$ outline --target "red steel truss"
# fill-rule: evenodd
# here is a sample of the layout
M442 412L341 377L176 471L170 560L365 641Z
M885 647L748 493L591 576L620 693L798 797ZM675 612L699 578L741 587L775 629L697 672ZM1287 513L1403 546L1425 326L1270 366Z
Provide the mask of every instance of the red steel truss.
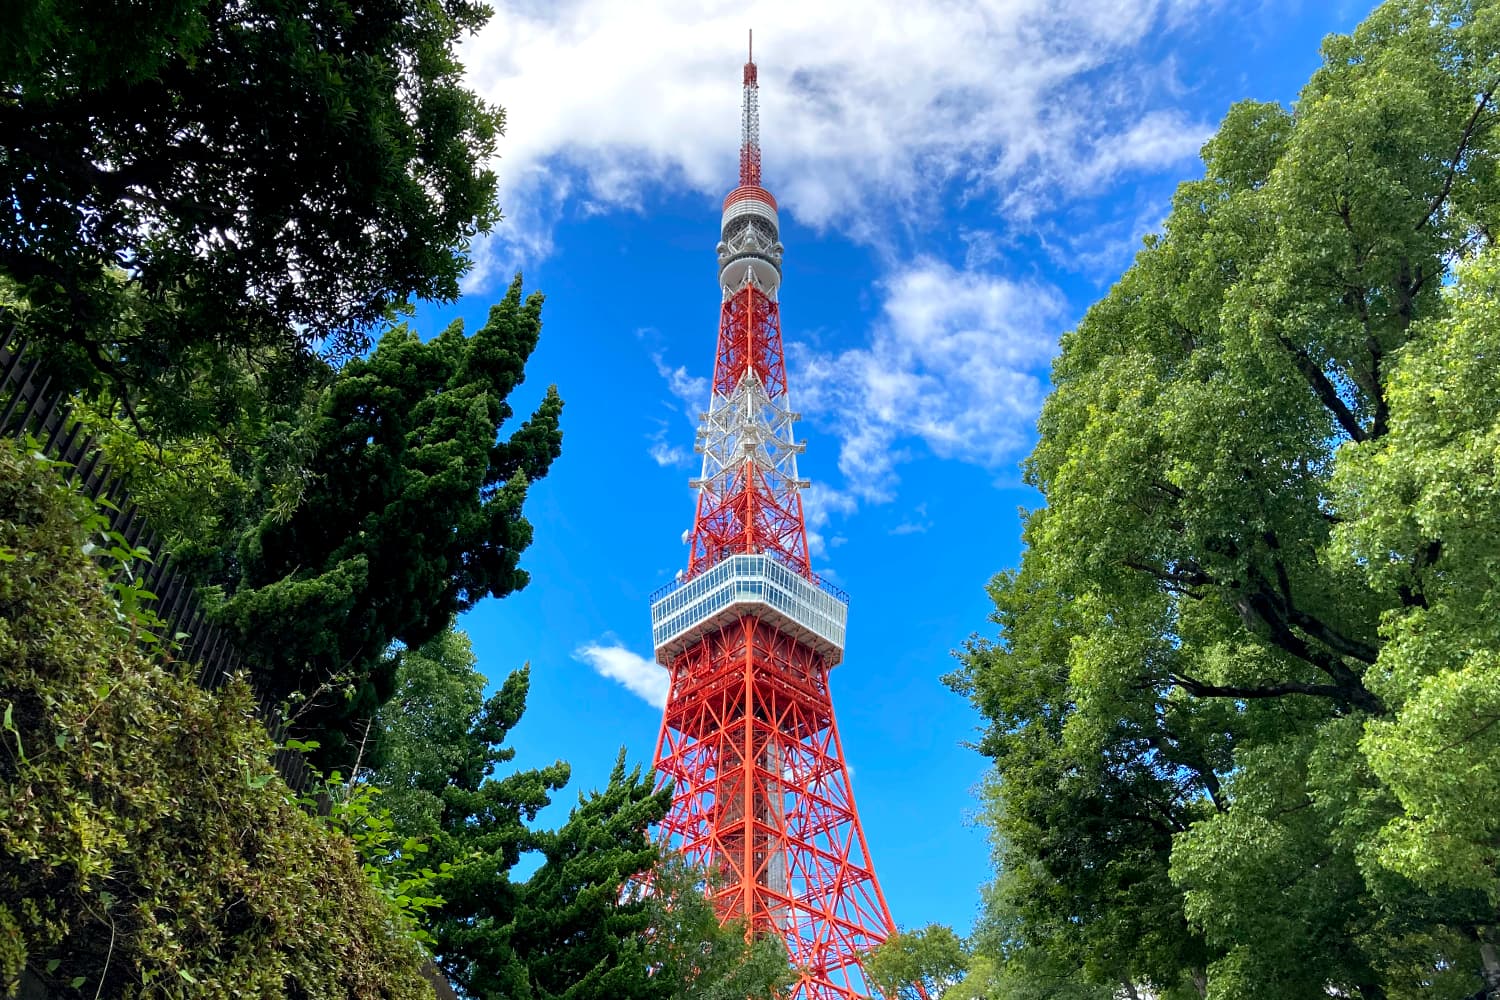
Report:
M676 658L671 667L671 690L657 753L658 774L674 783L677 794L662 831L692 861L721 874L715 901L723 916L747 916L754 930L781 934L800 976L792 996L809 1000L855 1000L872 994L860 967L860 954L882 942L894 928L872 867L866 840L858 819L829 694L827 666L811 649L749 615L705 638Z
M670 691L656 753L658 774L675 787L674 802L660 832L692 861L719 874L713 897L722 917L747 917L752 932L782 935L800 977L791 995L798 1000L857 1000L875 992L864 978L860 957L894 931L857 814L832 707L828 673L842 655L843 604L820 585L811 568L796 460L802 446L793 439L778 309L781 255L775 200L761 188L754 62L745 67L745 120L740 185L726 200L719 255L724 295L710 409L704 414L698 449L705 456L687 571L677 589L653 606L659 660L670 669ZM780 586L778 605L734 602L732 595L714 604L715 594L765 593ZM792 571L777 583L770 582L767 559Z
M750 421L756 429L766 424L766 414L741 412L745 406L754 406L754 400L736 401L736 389L745 394L758 382L771 419L783 418L788 434L794 415L785 410L786 378L778 306L762 289L750 282L724 298L713 386L715 401L723 401L723 434L704 434L705 470L701 479L687 573L692 576L733 552L772 552L803 576L812 577L800 485L788 463L800 448L774 426L768 428L767 441L745 441L744 428L732 421ZM750 373L755 381L743 385Z
M728 397L748 370L754 372L772 399L786 396L786 377L779 318L779 306L761 288L748 284L725 298L722 308L713 386L715 392Z

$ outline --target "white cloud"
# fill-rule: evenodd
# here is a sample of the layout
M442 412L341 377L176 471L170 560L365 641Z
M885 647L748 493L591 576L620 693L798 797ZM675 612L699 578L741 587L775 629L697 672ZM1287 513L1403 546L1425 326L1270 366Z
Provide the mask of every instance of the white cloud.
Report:
M669 676L665 668L618 644L605 645L597 642L583 645L574 651L574 658L587 664L602 676L620 683L632 693L658 709L664 709L669 691Z
M663 419L656 419L657 429L645 437L650 443L647 454L660 466L666 468L691 468L694 464L694 454L677 440L683 436L680 429L673 423Z
M1190 29L1195 15L1219 5L1218 0L964 0L919 5L902 0L747 0L663 0L625 4L609 0L515 1L497 4L496 16L462 51L471 85L508 111L497 167L506 219L498 240L478 249L480 272L470 282L550 250L550 228L564 211L639 210L648 187L662 183L715 196L732 184L738 145L739 67L747 24L762 27L758 43L767 181L785 208L806 224L832 227L877 245L904 228L931 226L945 185L988 203L1009 223L1023 223L1070 199L1097 194L1122 174L1173 166L1195 150L1206 129L1173 109L1172 66L1152 64L1141 52L1143 40Z
M669 390L687 409L688 414L694 417L709 406L709 381L707 377L690 375L685 366L673 367L667 364L660 352L653 352L651 357L658 373L667 382Z
M660 467L687 467L691 465L692 456L681 446L670 444L664 441L655 441L648 450L649 455Z
M832 353L793 343L799 389L798 406L842 439L838 465L851 492L876 503L891 499L896 465L910 457L910 444L920 441L934 454L995 468L1016 460L1026 445L1045 390L1045 369L1053 354L1066 305L1060 293L1048 284L956 269L937 260L920 259L882 283L883 309L868 346Z
M657 373L667 384L668 390L675 399L677 408L696 426L698 415L709 405L709 382L706 377L691 375L685 366L670 366L660 350L653 350L650 356ZM649 455L660 467L693 468L698 461L693 450L686 445L693 432L675 423L657 418L655 431L647 435ZM656 338L656 331L648 329L637 331L638 336Z
M838 490L821 481L815 481L801 493L810 554L814 558L825 556L829 547L835 547L845 540L839 535L830 540L824 537L832 514L836 513L845 517L854 513L858 505L853 495Z

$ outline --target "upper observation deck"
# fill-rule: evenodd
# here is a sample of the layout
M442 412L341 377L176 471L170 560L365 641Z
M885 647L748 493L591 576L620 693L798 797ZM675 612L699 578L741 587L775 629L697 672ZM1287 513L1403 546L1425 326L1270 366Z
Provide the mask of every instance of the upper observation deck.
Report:
M665 665L703 636L750 613L813 648L830 668L842 660L849 598L831 584L811 582L774 558L763 554L738 554L725 557L710 568L685 581L669 585L654 594L651 607L654 645L658 662Z

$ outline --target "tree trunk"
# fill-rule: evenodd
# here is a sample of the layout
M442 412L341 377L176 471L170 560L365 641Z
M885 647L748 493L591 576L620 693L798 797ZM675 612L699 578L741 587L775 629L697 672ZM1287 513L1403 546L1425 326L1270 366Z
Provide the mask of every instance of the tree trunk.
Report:
M1140 1000L1140 996L1134 984L1130 979L1127 978L1122 981L1122 986L1125 996L1130 1000Z
M1482 965L1482 975L1486 1000L1500 1000L1500 950L1497 950L1493 931L1482 937L1479 948Z
M1189 973L1192 984L1200 1000L1206 1000L1208 980L1206 969L1194 967L1189 969Z

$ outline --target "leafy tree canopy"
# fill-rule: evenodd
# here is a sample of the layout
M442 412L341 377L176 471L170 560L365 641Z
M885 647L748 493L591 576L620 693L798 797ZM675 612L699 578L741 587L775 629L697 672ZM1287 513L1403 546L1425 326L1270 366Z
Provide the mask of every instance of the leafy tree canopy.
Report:
M1023 565L993 582L999 641L972 644L954 681L992 723L981 747L997 764L991 814L1003 870L990 904L1018 918L1015 935L1096 981L1218 998L1309 996L1456 997L1500 986L1495 950L1496 824L1488 802L1500 757L1493 692L1500 689L1494 616L1496 445L1495 257L1500 21L1492 3L1391 0L1349 36L1333 36L1293 111L1251 101L1234 106L1203 151L1205 177L1180 185L1162 232L1062 344L1027 475L1047 504L1026 516Z
M409 298L454 299L471 237L496 221L495 178L487 168L504 115L464 88L454 46L489 17L488 7L465 0L376 4L335 0L287 6L271 1L169 0L124 8L105 2L56 4L24 0L0 28L0 188L9 207L0 220L0 273L16 284L29 305L28 326L49 345L51 360L77 383L107 378L170 405L171 395L223 356L299 355L312 346L356 354L368 328Z
M947 926L933 924L914 931L902 931L892 935L865 958L864 967L870 981L887 1000L933 1000L946 995L949 988L961 980L968 970L969 958L964 941Z

